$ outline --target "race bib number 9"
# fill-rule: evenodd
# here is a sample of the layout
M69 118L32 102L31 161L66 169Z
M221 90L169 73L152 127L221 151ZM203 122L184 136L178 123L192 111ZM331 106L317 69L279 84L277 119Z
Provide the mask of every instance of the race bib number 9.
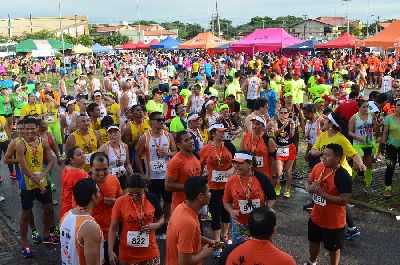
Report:
M139 247L144 248L149 246L149 234L144 232L145 233L141 233L138 231L128 231L127 236L127 243L128 247Z
M257 167L261 168L262 167L264 166L263 159L263 157L261 156L256 156Z
M253 210L260 207L260 199L255 199L251 200L241 200L237 201L239 202L240 213L243 214L248 214L252 212L252 210Z
M319 196L315 194L314 195L313 193L312 198L315 204L322 206L326 206L326 200Z
M212 170L212 176L211 180L215 182L226 183L228 180L228 176L229 172L227 171L220 171Z
M284 157L288 157L289 155L289 147L278 147L277 150L277 156Z
M123 166L120 167L112 168L112 175L114 175L118 177L118 178L124 175L126 175L127 171L126 170Z
M158 172L166 172L166 161L162 160L154 160L156 161L151 161L150 164L150 168L153 170L151 171Z

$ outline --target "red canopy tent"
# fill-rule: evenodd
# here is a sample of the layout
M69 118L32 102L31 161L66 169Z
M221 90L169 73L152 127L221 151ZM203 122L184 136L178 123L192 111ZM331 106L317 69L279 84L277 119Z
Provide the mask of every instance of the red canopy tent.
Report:
M149 47L149 45L144 43L145 42L139 41L140 42L136 43L136 49L148 49Z
M319 49L322 48L331 48L335 49L342 48L355 48L357 40L358 42L359 40L358 39L347 32L345 32L338 38L334 40L326 42L327 43L318 44L314 45L314 47Z
M160 41L156 39L153 39L150 43L146 44L150 47L151 45L155 45L160 43Z
M128 43L122 45L121 48L121 49L126 50L131 50L136 49L136 45L130 41L126 42Z

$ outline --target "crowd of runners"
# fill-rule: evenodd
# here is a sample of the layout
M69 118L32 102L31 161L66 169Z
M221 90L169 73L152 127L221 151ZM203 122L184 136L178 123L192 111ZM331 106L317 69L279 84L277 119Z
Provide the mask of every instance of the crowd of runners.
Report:
M273 208L277 199L284 198L283 203L290 203L293 178L305 178L305 189L310 195L310 203L303 207L311 211L308 225L309 259L306 264L316 264L321 242L329 252L330 264L338 264L344 241L361 235L347 203L352 192L352 180L362 178L367 193L374 181L373 162L378 159L386 159L385 186L381 196L392 197L392 180L396 165L400 158L400 59L393 55L382 57L372 54L351 55L343 51L332 51L315 55L284 55L274 52L258 53L252 56L244 53L211 56L202 52L168 52L153 51L105 55L73 55L62 58L26 58L0 59L0 151L9 170L9 177L19 182L21 201L20 235L25 259L34 255L27 235L30 228L33 243L60 244L62 264L130 264L151 265L160 264L160 253L157 240L166 240L165 264L199 264L208 257L219 258L219 264L258 264L262 261L272 264L296 264L293 258L272 244L277 222ZM35 199L42 204L43 231L38 231L32 210ZM307 177L300 174L296 167L296 160L303 156L309 167ZM54 178L62 178L61 198L53 198ZM52 173L55 164L64 165L61 176ZM203 228L209 223L213 233L207 239ZM60 217L55 219L53 210L60 201Z

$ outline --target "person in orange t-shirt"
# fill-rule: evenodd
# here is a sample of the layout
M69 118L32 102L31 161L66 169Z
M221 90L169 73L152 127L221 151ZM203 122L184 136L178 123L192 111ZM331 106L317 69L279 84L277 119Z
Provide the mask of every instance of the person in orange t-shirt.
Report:
M140 174L135 173L128 178L127 188L128 194L118 198L115 203L112 210L112 219L109 232L108 251L110 264L114 265L119 263L120 265L137 264L160 264L160 254L156 239L155 232L158 229L164 224L163 210L158 199L154 194L145 192L145 184L144 180ZM121 239L118 256L114 253L115 239L121 222L122 227L121 234Z
M203 260L211 255L213 249L216 245L216 241L207 238L201 235L200 226L198 215L202 207L209 203L211 194L205 178L201 176L195 176L186 180L184 187L184 192L186 196L186 202L179 204L173 212L169 221L167 229L166 250L166 257L165 264L168 265L191 264L201 265Z
M173 192L172 199L171 212L181 203L185 202L184 184L187 179L194 176L198 176L201 174L200 167L200 162L193 154L194 146L194 142L191 134L186 131L176 133L176 142L180 150L169 162L167 166L166 178L165 183L165 187L167 191Z
M267 206L262 206L252 211L249 216L249 229L253 238L234 248L227 256L226 262L222 264L239 264L247 265L258 264L262 261L266 264L271 265L295 265L296 263L293 258L273 245L272 240L273 235L276 233L276 215L274 211ZM221 264L221 260L219 264Z
M248 214L254 209L264 205L268 202L266 200L266 195L260 183L253 173L253 170L256 166L256 160L254 156L250 154L250 152L244 150L236 153L232 161L234 162L235 175L231 176L226 184L223 199L224 208L228 211L231 217L232 237L233 243L238 243L248 239L251 237L248 229Z
M314 202L314 206L312 210L308 224L308 234L310 254L310 259L308 264L315 264L320 250L320 243L323 242L325 249L329 250L330 263L334 265L339 264L340 255L340 251L343 247L344 234L346 223L346 206L352 191L352 180L347 170L340 166L340 162L343 155L343 148L337 144L328 144L323 151L322 162L316 165L311 172L305 185L305 190L311 195Z
M103 232L105 241L104 246L105 260L108 261L108 234L111 222L112 209L117 198L123 195L123 191L122 190L118 179L116 176L108 174L109 161L107 156L101 152L97 152L91 155L90 164L92 174L91 176L96 182L100 190L101 195L98 203L92 212L92 215L101 228Z
M69 150L67 150L65 164L65 166L62 172L61 180L62 184L60 218L61 219L69 210L73 208L72 204L73 198L73 188L76 183L81 179L88 177L88 175L82 168L85 163L85 157L82 150L78 146L74 146Z
M380 61L373 52L372 54L371 52L369 59L368 57L369 79L369 87L371 88L375 85L377 88L378 82L377 84L378 78L378 73L380 62Z
M242 149L249 151L256 157L257 162L257 166L256 171L257 171L267 176L272 182L276 175L275 171L276 167L276 163L275 159L276 153L276 145L274 140L266 135L264 136L266 125L267 124L264 118L260 116L256 116L251 119L252 125L252 132L246 133L242 139L241 148ZM265 143L264 138L267 137L268 141L268 147Z
M206 165L208 184L210 188L211 198L209 205L209 210L212 216L211 223L211 227L214 232L214 239L219 241L221 238L227 241L228 228L230 220L229 213L224 209L222 201L225 185L229 178L233 174L232 159L232 154L224 144L225 133L228 129L221 124L215 124L209 128L209 131L212 141L201 149L200 153L201 173ZM216 252L213 252L213 256L219 257L220 251ZM222 223L222 234L221 231L221 221Z

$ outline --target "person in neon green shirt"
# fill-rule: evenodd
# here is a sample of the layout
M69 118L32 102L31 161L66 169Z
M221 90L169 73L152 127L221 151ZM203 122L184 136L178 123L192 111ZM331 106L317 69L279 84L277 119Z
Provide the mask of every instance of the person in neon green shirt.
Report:
M297 75L294 76L294 81L296 82L297 88L297 93L293 96L296 98L295 103L298 104L302 105L304 102L304 93L306 86L304 80L302 79Z
M210 79L208 82L208 87L203 90L202 94L211 94L217 97L219 96L219 92L214 87L215 81Z
M14 90L16 91L11 95L12 100L14 104L14 117L18 117L19 119L21 110L22 109L24 105L26 105L28 101L28 97L26 93L20 88L22 87L18 87Z
M343 75L347 75L348 73L348 71L342 68L344 67L340 64L338 64L338 69L334 72L333 76L333 80L334 80L333 86L339 87L339 86L343 81Z
M183 96L184 100L184 104L187 105L189 97L191 96L192 92L188 89L189 85L188 81L184 82L184 87L180 90L179 95L182 96Z
M233 85L233 78L231 76L227 76L226 79L226 83L225 98L226 100L226 97L230 95L234 95L236 99L236 97L237 89L235 85L234 83Z
M309 79L307 83L308 87L309 88L310 88L316 85L317 83L317 81L319 78L320 77L319 74L314 72L314 73Z
M239 80L240 76L240 73L239 72L235 72L232 83L235 85L236 89L236 96L235 94L236 100L240 102L241 97L240 96L241 88Z
M164 109L163 98L163 92L158 88L156 88L152 90L153 99L148 101L146 104L146 109L149 115L153 112L159 112L163 113Z
M290 74L286 74L285 76L285 80L283 89L283 93L288 93L288 92L292 93L293 97L293 103L296 104L297 104L297 100L296 95L297 97L297 92L298 88L297 87L297 82L294 80L293 80L291 75Z
M187 122L186 109L184 104L180 103L175 105L175 109L177 116L172 119L170 125L170 132L175 136L177 132L184 131L187 129Z
M46 91L45 94L44 100L42 105L40 106L42 107L43 119L46 123L48 127L48 132L52 133L58 145L61 154L63 153L63 149L61 131L61 125L58 119L58 114L60 105L59 104L53 97L54 97L53 91Z

